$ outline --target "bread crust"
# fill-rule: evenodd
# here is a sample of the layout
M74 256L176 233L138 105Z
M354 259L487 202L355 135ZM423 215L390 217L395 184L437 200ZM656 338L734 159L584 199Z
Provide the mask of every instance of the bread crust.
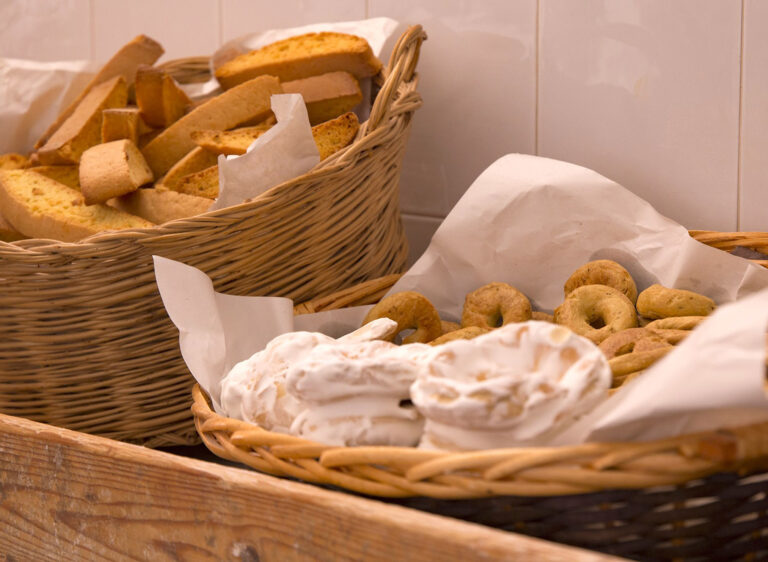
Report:
M128 193L153 180L153 175L143 156L134 143L126 139L96 145L84 152L81 160L79 173L81 190L86 204L91 205L104 202L112 198Z

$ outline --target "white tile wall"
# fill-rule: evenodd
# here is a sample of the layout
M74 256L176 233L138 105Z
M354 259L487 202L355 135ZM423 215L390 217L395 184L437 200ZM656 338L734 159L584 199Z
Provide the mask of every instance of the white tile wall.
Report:
M741 134L740 199L740 230L751 231L768 231L768 2L761 0L746 0L744 7L744 47Z
M508 152L536 153L573 161L593 168L627 186L669 216L691 228L768 230L768 0L487 0L479 3L456 0L331 0L322 3L301 0L145 0L0 0L0 56L48 60L88 58L102 61L134 35L142 32L163 42L169 58L207 54L228 39L261 28L355 19L384 15L424 25L429 37L423 48L419 69L424 106L416 115L401 184L404 219L414 255L423 249L440 221L478 174L497 157Z

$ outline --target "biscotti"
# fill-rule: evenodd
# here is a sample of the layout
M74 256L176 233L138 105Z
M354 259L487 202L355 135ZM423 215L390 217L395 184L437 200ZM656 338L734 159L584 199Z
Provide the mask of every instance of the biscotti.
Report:
M26 170L0 171L0 205L7 220L20 232L29 237L50 239L71 242L102 231L152 227L153 223L104 205L86 205L81 193L42 175Z
M142 65L136 72L135 87L136 102L143 118L148 125L158 128L166 128L181 118L192 104L189 98L172 77L160 69Z
M93 88L100 84L116 77L121 76L128 86L132 85L137 68L141 65L153 65L165 51L160 44L147 36L139 35L132 40L115 53L111 59L105 64L74 101L63 111L34 145L35 150L41 148L72 114Z
M127 107L125 108L107 109L102 112L101 142L104 143L124 139L131 140L134 144L138 145L140 136L152 131L143 120L137 107Z
M40 149L37 154L41 164L48 165L78 163L83 152L89 148L101 142L102 110L112 108L126 107L128 94L126 81L120 76L100 84L92 89L83 99L71 115Z
M158 185L168 189L172 189L185 177L189 175L203 170L217 164L217 155L200 147L196 147L188 153L169 170L162 179L158 181Z
M296 93L301 94L304 100L311 125L315 125L329 120L350 111L362 101L362 93L357 79L349 72L340 71L282 83L284 93Z
M197 131L193 131L191 135L192 139L203 149L214 154L235 155L240 155L245 154L247 149L253 141L271 128L275 123L275 118L269 118L262 123L254 126L238 128L227 131L205 130Z
M0 216L0 241L9 242L20 240L25 238L25 236L16 230L11 224L7 222L1 214Z
M166 172L180 159L196 146L190 135L192 131L202 129L213 129L224 130L232 128L251 120L263 120L271 113L271 95L283 92L279 81L273 76L261 76L231 89L197 107L169 127L144 147L142 151L149 165L157 178Z
M215 76L224 89L229 89L255 77L263 75L272 75L285 82L341 70L347 71L359 78L372 76L378 73L382 67L381 63L375 56L366 40L355 35L333 32L319 32L291 37L238 56L216 69Z
M102 203L114 197L120 196L135 190L142 185L153 181L153 175L143 156L134 143L127 139L123 139L94 146L83 153L79 170L81 191L87 205Z
M22 169L28 166L29 162L28 158L23 155L15 153L0 154L0 170Z
M219 194L219 174L218 165L214 165L201 171L190 174L180 179L171 189L178 192L200 197L207 198L211 200L217 198Z
M171 220L194 216L206 212L210 207L212 203L211 199L159 188L142 188L121 197L109 200L107 204L125 212L138 216L157 224L162 224Z
M31 171L43 175L67 186L73 189L80 190L79 169L78 165L64 165L60 166L37 166L29 169Z

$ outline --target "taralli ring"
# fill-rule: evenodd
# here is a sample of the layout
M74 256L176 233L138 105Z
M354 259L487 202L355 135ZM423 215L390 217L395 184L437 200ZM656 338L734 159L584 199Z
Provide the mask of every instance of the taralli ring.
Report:
M397 322L397 333L410 329L416 330L403 339L403 343L426 343L433 340L442 334L441 322L438 312L429 300L421 294L411 291L394 294L383 299L370 310L362 324L366 324L378 318L387 317ZM390 341L396 337L392 336Z
M598 344L616 332L637 326L637 315L633 304L624 294L614 288L602 285L586 285L577 288L568 295L565 300L554 312L555 322L568 327L576 333L589 339Z
M435 339L429 342L429 345L439 345L451 341L462 339L472 339L478 336L493 331L489 328L483 328L475 326L471 326L463 328L446 333Z
M658 329L685 330L692 330L700 324L707 316L682 316L680 317L669 317L651 321L646 325L650 329Z
M614 260L597 260L588 263L578 268L565 283L564 292L566 296L579 287L587 285L604 285L615 288L622 293L634 304L638 295L636 285L628 271Z
M647 318L657 319L671 317L707 316L714 310L716 306L713 300L703 295L690 291L679 289L674 289L655 284L641 292L637 300L637 312Z
M606 358L611 359L618 356L633 352L637 341L652 335L651 331L644 328L630 328L612 334L600 343L599 347L606 357Z
M476 326L489 329L516 322L523 322L531 319L531 304L527 297L510 285L500 282L492 282L468 294L465 299L461 322L462 327Z

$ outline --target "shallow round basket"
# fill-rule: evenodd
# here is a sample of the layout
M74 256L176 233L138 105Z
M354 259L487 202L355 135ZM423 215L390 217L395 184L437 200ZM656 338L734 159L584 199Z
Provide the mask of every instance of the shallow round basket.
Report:
M215 414L205 393L195 385L192 410L198 432L208 449L218 456L273 475L293 478L486 525L640 560L681 560L759 559L768 555L768 423L641 443L591 443L567 447L501 449L459 453L399 447L336 447L262 429L256 425ZM398 277L390 276L296 307L297 314L377 302Z
M369 279L404 270L408 250L399 209L398 187L401 164L413 115L421 104L415 71L421 45L426 36L420 26L412 26L400 38L385 69L374 79L376 95L370 114L352 144L325 160L306 174L282 184L243 204L150 228L97 234L74 244L39 238L0 244L0 326L0 412L152 447L200 442L189 415L190 390L193 381L179 352L178 332L165 312L155 282L152 255L159 255L197 267L212 279L216 290L230 294L286 296L300 302L338 291ZM192 74L201 70L198 66L180 65Z

